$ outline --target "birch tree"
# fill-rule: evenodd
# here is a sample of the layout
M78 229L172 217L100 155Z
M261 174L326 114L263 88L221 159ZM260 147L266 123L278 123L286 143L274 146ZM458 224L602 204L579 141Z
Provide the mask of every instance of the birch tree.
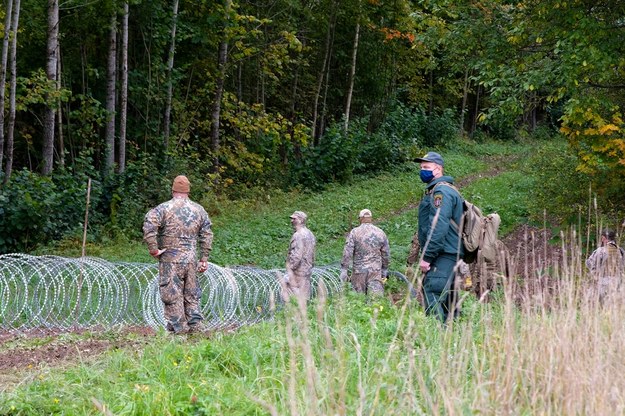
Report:
M118 147L118 172L123 173L125 169L126 159L126 138L127 116L128 88L128 29L129 7L128 1L125 1L123 5L124 10L122 18L122 27L121 31L122 37L121 65L120 96L119 140Z
M5 90L7 67L7 63L9 44L9 40L11 32L11 23L13 0L6 0L5 11L6 12L4 27L4 34L0 62L0 170L1 172L4 158L4 140L5 142L4 129Z
M174 60L176 37L177 19L179 2L178 0L174 0L172 14L172 22L170 46L169 51L167 65L167 100L165 109L164 132L164 147L167 151L170 134L171 113L173 90L173 79L172 81Z
M62 167L65 165L64 150L64 144L62 116L62 107L61 98L59 95L57 98L57 113L56 118L58 134L58 153L59 163ZM56 87L57 91L60 91L62 87L61 73L61 57L60 44L57 50L57 74Z
M17 68L16 64L17 38L19 22L20 8L20 0L14 0L11 25L13 32L10 44L10 75L9 98L9 120L7 130L6 154L5 177L5 182L9 180L12 172L13 161L14 131L16 111Z
M357 57L358 46L359 38L360 24L358 21L356 24L352 54L352 60L350 68L349 79L349 83L346 101L345 110L345 116L344 129L346 133L348 130L349 124L351 103L353 91L355 76Z
M104 167L106 175L113 170L115 155L115 115L116 93L116 79L117 75L116 68L116 50L117 42L116 38L117 26L117 15L114 3L110 19L108 56L107 73L107 81L106 108L108 116L105 129L105 163Z
M49 81L48 88L56 90L57 84L57 63L59 40L58 41L59 29L59 5L58 0L48 0L48 18L47 57L46 74ZM56 113L55 106L55 102L48 91L46 103L47 107L44 114L43 133L43 150L42 154L43 160L42 169L42 174L48 175L52 172L53 166L53 158L55 135L55 117Z
M225 28L222 35L222 39L219 44L218 53L218 72L212 109L211 114L211 149L213 153L213 170L217 171L219 165L218 154L220 147L219 133L220 123L221 101L223 96L226 73L226 69L228 49L228 36L226 28ZM226 0L225 7L225 18L228 20L232 4L231 0Z

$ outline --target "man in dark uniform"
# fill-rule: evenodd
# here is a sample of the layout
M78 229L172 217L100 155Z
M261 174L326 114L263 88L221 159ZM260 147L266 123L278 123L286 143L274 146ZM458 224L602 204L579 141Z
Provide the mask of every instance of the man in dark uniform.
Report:
M463 247L459 237L458 226L461 222L463 211L463 199L453 185L454 179L449 176L444 176L444 161L440 154L433 152L428 152L424 157L415 159L421 165L420 178L426 185L425 194L419 206L418 219L418 240L422 253L419 267L424 276L423 285L424 300L427 314L434 315L443 322L454 317L456 311L455 307L457 295L454 286L456 264L463 254Z
M190 183L186 176L181 175L174 179L172 187L172 199L157 206L146 214L143 226L144 238L151 255L159 260L159 287L161 299L164 305L164 315L168 331L175 333L198 332L201 328L202 315L199 304L201 292L195 271L202 273L208 269L208 259L212 246L213 234L211 230L211 221L203 207L189 199ZM197 245L199 241L200 259L198 264L196 257Z

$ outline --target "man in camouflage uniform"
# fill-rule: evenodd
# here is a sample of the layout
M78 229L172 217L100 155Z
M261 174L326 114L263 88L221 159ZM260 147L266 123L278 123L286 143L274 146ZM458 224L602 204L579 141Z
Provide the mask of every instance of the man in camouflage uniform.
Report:
M295 211L290 217L294 233L290 241L286 262L286 274L285 279L286 287L289 292L302 299L309 299L311 294L311 279L314 263L316 244L316 240L312 232L306 227L307 215L301 211Z
M617 245L615 241L616 233L611 230L605 229L601 234L601 246L594 251L586 261L586 265L592 274L598 286L599 301L603 301L611 293L618 289L625 272L625 250Z
M350 232L345 243L341 265L341 281L348 281L348 267L353 263L351 278L352 287L355 291L366 294L379 295L384 295L384 283L387 278L390 259L390 249L388 239L384 232L372 223L372 215L370 210L364 209L359 212L360 225Z
M208 267L208 259L212 246L213 234L211 230L211 221L203 207L189 199L190 183L186 177L181 175L174 179L172 187L172 199L157 206L146 214L143 226L144 239L151 255L159 260L159 287L161 299L164 305L164 314L167 325L167 330L177 334L201 330L202 316L199 305L201 293L196 274L205 272ZM198 241L200 250L200 262L195 261Z

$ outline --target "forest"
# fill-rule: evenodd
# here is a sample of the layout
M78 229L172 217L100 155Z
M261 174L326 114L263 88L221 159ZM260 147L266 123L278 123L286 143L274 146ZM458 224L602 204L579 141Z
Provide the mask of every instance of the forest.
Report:
M606 226L616 229L622 247L625 212L625 0L200 0L196 1L92 0L1 0L2 45L0 59L0 415L64 414L79 415L272 415L543 414L625 414L625 331L625 291L622 284L602 300L585 262ZM441 153L463 196L487 213L500 213L499 238L511 254L505 270L497 273L486 297L467 283L459 295L460 317L444 325L426 315L403 276L423 189L415 159L431 149ZM191 198L207 208L216 235L209 260L213 269L225 270L222 281L202 275L205 321L220 324L203 334L170 337L158 319L160 300L153 284L157 266L141 239L141 226L146 210L170 198L172 178L183 173L192 181ZM337 275L346 235L366 207L390 241L392 277L386 282L384 296L372 299L344 287L319 284L308 307L278 300L267 282L253 279L254 274L280 278L292 232L288 218L296 209L305 211L317 240L315 267Z
M379 173L409 161L429 148L455 148L460 141L481 142L490 138L511 143L549 137L564 141L576 159L575 173L583 176L606 209L622 210L625 167L624 107L625 103L625 1L388 0L118 1L4 0L0 14L3 37L0 79L0 252L27 251L42 243L76 233L85 220L85 199L89 188L91 234L136 236L145 209L168 197L170 180L177 174L187 174L194 185L191 196L211 209L221 200L257 195L268 189L317 191L334 182L346 183L358 175Z

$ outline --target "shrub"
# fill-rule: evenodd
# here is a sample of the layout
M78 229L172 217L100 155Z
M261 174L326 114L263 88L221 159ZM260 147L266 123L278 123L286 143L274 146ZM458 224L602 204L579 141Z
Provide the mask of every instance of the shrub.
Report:
M374 133L369 130L370 125L368 117L352 119L347 134L344 130L343 121L331 125L322 137L318 146L304 148L298 158L293 157L290 169L298 184L313 189L317 189L330 182L335 181L343 182L351 179L354 174L374 173L385 170L391 166L401 164L411 159L421 152L424 147L435 147L442 148L457 142L457 123L451 109L428 115L423 109L411 109L398 103Z
M0 253L28 251L39 245L61 237L67 233L82 227L85 211L87 184L86 175L77 175L68 170L60 168L52 177L45 177L25 169L15 172L8 183L0 188ZM98 200L100 192L100 185L95 181L92 185L92 199Z

